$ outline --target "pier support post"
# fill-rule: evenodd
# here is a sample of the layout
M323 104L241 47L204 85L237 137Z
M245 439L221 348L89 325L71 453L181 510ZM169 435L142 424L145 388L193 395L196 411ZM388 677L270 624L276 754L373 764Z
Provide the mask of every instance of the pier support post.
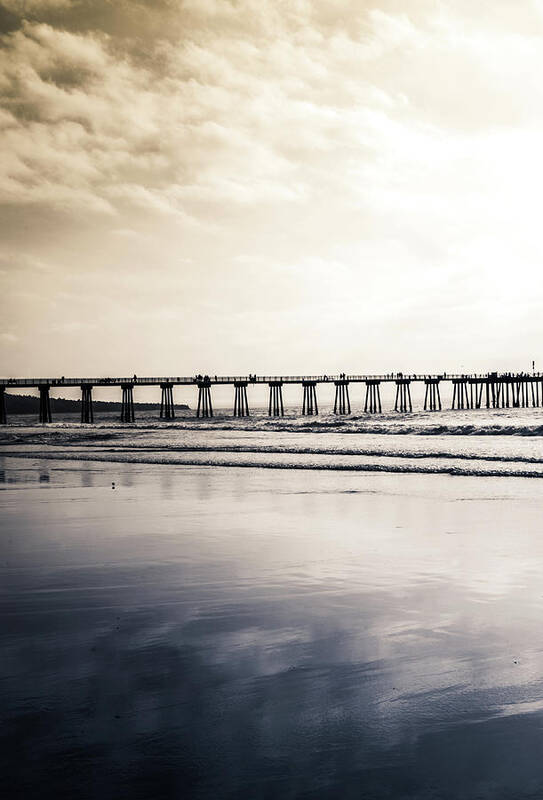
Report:
M425 389L424 410L436 411L442 409L439 386L439 379L425 379Z
M522 380L518 380L517 383L517 406L520 407L524 407L524 394L523 390L524 386Z
M269 397L268 416L284 416L284 410L282 392L282 381L269 382Z
M351 408L349 394L349 381L345 379L334 381L336 387L335 392L334 413L342 415L349 414L351 413Z
M382 409L380 395L380 381L376 380L366 380L366 387L364 412L369 413L381 413Z
M470 398L471 408L481 409L481 407L485 382L479 379L472 379L469 381L470 389Z
M121 422L134 422L135 417L134 412L133 387L133 383L125 383L121 384L122 390Z
M197 418L203 417L204 418L213 417L213 412L210 387L210 379L198 383L199 390L197 412Z
M303 396L302 415L318 415L318 408L316 392L316 381L302 381L303 391Z
M500 408L500 405L503 409L503 405L505 394L503 390L503 381L496 377L490 381L490 397L492 405L492 408Z
M506 392L507 381L494 375L487 381L488 388L487 393L487 408L490 407L495 408L506 407L506 402L508 402L508 391Z
M508 408L510 403L509 402L509 398L510 390L509 392L510 382L507 377L500 378L500 390L501 408Z
M512 406L517 408L521 407L523 408L529 406L528 395L528 384L526 378L517 376L512 382L511 386L512 390Z
M7 418L5 396L5 386L0 386L0 424L7 424Z
M532 407L540 407L539 378L531 378L531 385Z
M463 378L459 379L453 380L453 395L451 408L454 410L463 410L472 408L472 397L468 389L468 380Z
M173 384L169 382L160 384L161 392L160 419L166 419L175 418L175 413L173 395Z
M81 399L81 423L94 423L92 393L92 385L84 384L86 385L81 385L82 398Z
M524 376L521 380L521 397L522 407L528 407L529 403L528 398L528 383Z
M49 391L51 387L48 385L40 385L39 388L40 397L39 404L39 423L50 423L52 420Z
M396 379L395 411L400 412L412 412L412 402L410 388L411 379Z
M234 381L235 392L234 401L234 408L233 415L236 417L241 417L250 416L249 411L247 393L247 381Z

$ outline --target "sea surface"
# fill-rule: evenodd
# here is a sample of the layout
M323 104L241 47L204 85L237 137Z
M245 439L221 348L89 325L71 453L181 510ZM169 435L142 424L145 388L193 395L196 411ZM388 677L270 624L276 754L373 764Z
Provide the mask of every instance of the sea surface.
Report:
M166 422L150 414L127 426L110 414L85 427L69 416L38 426L32 417L15 417L0 432L0 765L3 796L10 798L146 799L173 798L424 800L535 800L543 795L543 483L543 409L335 416L326 410L320 416L271 419L262 411L242 420L220 411L211 420L196 420L192 411Z
M543 477L543 408L426 412L406 414L388 413L377 415L354 413L348 416L336 416L326 407L323 413L312 417L290 414L277 418L269 417L263 409L245 418L234 418L228 410L218 410L213 418L196 419L193 411L182 412L173 420L160 420L156 413L142 413L134 424L120 423L116 414L103 413L92 426L79 424L76 415L67 414L48 425L37 425L34 417L20 415L11 417L9 425L0 430L1 452L23 455L124 462L265 467L271 468L440 473L463 475L515 475L521 477Z

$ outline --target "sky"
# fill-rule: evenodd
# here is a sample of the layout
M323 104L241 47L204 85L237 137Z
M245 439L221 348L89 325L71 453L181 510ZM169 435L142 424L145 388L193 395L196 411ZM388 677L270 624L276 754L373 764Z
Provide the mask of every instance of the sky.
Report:
M0 373L6 376L58 376L348 373L516 370L543 369L542 191L543 187L543 0L375 0L5 0L0 5Z

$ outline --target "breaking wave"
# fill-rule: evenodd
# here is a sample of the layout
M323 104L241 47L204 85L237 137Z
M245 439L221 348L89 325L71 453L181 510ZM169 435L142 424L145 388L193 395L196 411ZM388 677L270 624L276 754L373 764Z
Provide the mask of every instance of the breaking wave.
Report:
M178 449L169 451L132 449L57 451L53 449L39 450L4 450L1 455L21 458L44 459L67 461L88 461L200 467L222 467L313 470L431 474L459 476L543 478L543 462L535 459L509 459L461 457L447 453L424 455L409 453L392 453L380 452L373 457L365 453L359 453L346 457L344 453L320 451L280 451L274 452L225 449ZM532 463L532 469L526 468Z
M93 425L93 433L87 432L82 437L87 441L119 438L123 430L139 429L188 431L201 430L240 431L271 431L289 433L303 432L316 434L334 432L349 434L436 436L505 436L536 437L543 436L543 424L522 425L510 424L415 424L387 422L383 423L370 423L353 418L344 421L339 419L306 422L270 421L259 420L244 422L215 418L211 420L178 421L168 422L144 421L126 424L117 431L111 432L111 423L105 422ZM80 426L76 426L72 423L58 422L48 426L46 430L82 430ZM5 436L0 439L0 444L4 444L6 440Z
M141 447L118 447L109 451L102 450L102 454L129 452L143 456L146 453L219 453L287 455L362 456L407 459L426 459L430 458L462 460L512 463L543 464L543 458L535 456L482 454L474 452L451 452L435 450L428 450L424 452L361 448L354 449L337 447L324 448L314 447L297 447L253 446L241 445L210 445L161 447L157 446Z
M453 475L543 477L543 409L513 410L507 409L441 413L383 414L376 418L360 415L339 418L329 412L313 418L291 415L275 419L260 411L247 418L235 419L223 412L210 419L196 419L188 414L166 421L149 414L132 424L122 424L113 415L90 426L81 425L74 417L61 419L50 425L40 426L28 418L7 427L0 434L0 454L22 457L90 461L284 469L338 470L365 472L430 473Z

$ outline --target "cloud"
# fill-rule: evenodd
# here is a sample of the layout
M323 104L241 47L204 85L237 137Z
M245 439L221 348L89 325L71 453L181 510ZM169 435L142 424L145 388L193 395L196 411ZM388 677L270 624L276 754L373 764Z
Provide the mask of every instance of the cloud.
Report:
M455 137L524 121L537 126L542 96L537 79L541 36L502 31L485 32L441 11L417 21L405 13L374 8L364 12L345 2L350 25L341 25L341 15L329 15L323 3L200 2L166 3L161 12L169 19L190 21L181 42L162 37L149 39L147 51L139 53L135 44L103 32L73 33L45 23L29 22L5 37L0 64L1 88L5 99L1 123L3 194L9 203L43 203L66 210L113 214L129 205L155 213L210 217L218 206L314 202L323 189L341 205L360 206L389 199L391 180L409 187L420 184L423 157L442 149L441 166L455 157ZM504 66L514 60L518 73Z
M309 201L319 159L351 159L357 150L376 147L371 107L383 113L404 102L371 85L342 80L346 59L336 39L305 33L299 23L308 6L294 3L284 18L268 3L264 11L245 8L264 41L244 41L245 17L233 5L213 4L182 7L197 23L182 44L160 40L152 44L149 56L141 59L130 49L115 53L115 41L107 34L76 34L41 23L24 22L20 29L6 36L0 69L5 104L2 120L4 190L8 202L34 202L112 213L121 199L160 213L205 214L210 205ZM232 21L225 35L216 25L214 34L202 22L218 16ZM372 56L366 42L360 42L350 62ZM271 23L272 35L263 23L264 17Z
M30 14L50 11L65 10L75 5L74 0L3 0L3 5L9 11L24 16Z
M256 307L262 316L285 313L292 339L297 308L306 326L344 325L357 333L362 318L385 335L395 319L420 324L426 304L468 315L471 328L509 298L520 307L526 307L526 285L537 299L543 290L533 280L541 255L538 212L543 163L540 148L543 96L538 77L543 67L543 17L540 4L483 3L383 0L377 3L274 0L164 0L115 3L85 0L71 4L37 3L9 5L19 16L15 29L3 37L0 55L0 200L4 211L0 225L10 247L47 263L64 290L85 293L85 284L94 283L82 301L81 316L103 312L144 319L179 319L195 308L214 326ZM17 296L20 318L52 315L33 298ZM18 260L21 281L9 285L20 292L30 273ZM53 288L39 285L53 308ZM484 292L490 301L485 308L477 300Z

